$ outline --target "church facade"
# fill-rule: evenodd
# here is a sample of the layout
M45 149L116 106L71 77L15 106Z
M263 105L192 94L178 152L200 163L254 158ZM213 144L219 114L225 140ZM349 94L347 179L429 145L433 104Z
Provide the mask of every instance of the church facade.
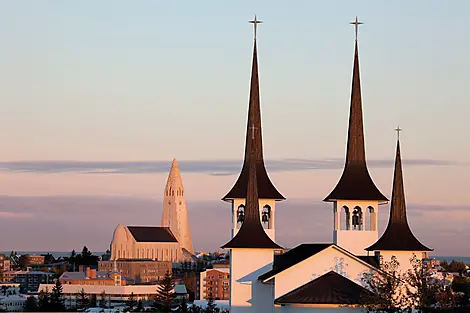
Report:
M184 197L184 188L177 161L174 159L172 163L164 193L164 198L162 208L162 215L161 226L124 226L120 224L116 227L111 244L111 260L128 259L149 259L161 261L181 262L193 260L194 251L190 231L186 205Z
M367 167L363 121L357 31L358 21L352 22L356 27L356 34L345 167L337 184L324 200L333 204L334 225L331 243L303 243L289 250L284 249L276 243L274 218L275 212L274 208L275 202L284 199L269 178L264 163L263 156L259 92L256 26L260 21L254 20L255 31L248 116L243 167L236 183L223 200L232 202L232 232L230 240L221 247L230 251L230 313L273 312L361 312L361 297L370 292L362 279L364 274L380 271L380 259L387 260L394 256L399 259L403 272L411 267L409 260L412 256L425 257L430 249L419 242L412 232L407 221L399 137L397 141L389 221L385 233L379 238L378 233L378 211L380 205L388 203L388 198L375 186Z

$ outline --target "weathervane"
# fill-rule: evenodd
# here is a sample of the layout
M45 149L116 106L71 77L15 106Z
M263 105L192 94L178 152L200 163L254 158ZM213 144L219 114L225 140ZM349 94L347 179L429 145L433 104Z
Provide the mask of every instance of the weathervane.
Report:
M363 24L363 22L359 22L358 19L357 15L355 21L349 23L355 25L355 39L357 42L358 36L358 26L362 24Z
M263 22L259 20L257 20L256 14L254 18L254 19L248 22L254 24L254 39L256 39L257 35L257 24L259 24Z
M402 129L398 126L395 130L397 133L397 140L401 139L400 138L400 131L402 131Z

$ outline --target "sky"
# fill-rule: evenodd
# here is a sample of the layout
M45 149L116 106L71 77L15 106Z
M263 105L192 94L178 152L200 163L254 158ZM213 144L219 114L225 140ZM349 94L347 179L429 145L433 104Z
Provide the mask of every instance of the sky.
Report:
M104 251L109 244L115 224L159 224L162 194L172 158L177 156L184 180L190 220L198 220L201 208L219 227L216 231L229 233L230 206L218 200L232 187L240 168L244 148L253 37L252 26L247 22L256 14L263 22L258 29L258 46L264 149L267 168L274 183L288 200L279 204L278 235L285 245L291 246L303 240L331 241L332 208L320 200L332 190L340 175L345 152L354 42L354 27L348 23L357 15L364 24L359 28L359 49L367 156L372 177L382 192L390 197L396 126L400 124L405 183L410 222L415 233L439 255L470 255L459 243L470 235L465 228L470 220L470 206L467 201L470 172L468 83L470 79L470 33L467 22L470 5L467 1L370 1L239 1L231 3L216 1L195 2L125 1L1 1L0 17L0 238L20 228L25 234L0 243L0 250L70 250L87 244L96 251ZM215 249L225 242L214 242L208 228L192 221L196 249ZM387 222L388 207L383 205L381 228ZM298 235L285 231L299 222ZM320 220L328 228L311 227ZM53 229L70 234L55 237Z

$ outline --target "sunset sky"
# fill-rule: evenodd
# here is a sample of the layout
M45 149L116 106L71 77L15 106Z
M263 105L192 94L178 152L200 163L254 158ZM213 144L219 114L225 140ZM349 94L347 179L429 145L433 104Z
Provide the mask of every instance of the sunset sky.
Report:
M221 232L215 239L229 237L230 217L229 205L219 201L235 181L241 165L244 146L252 47L252 26L247 22L256 14L263 22L257 31L264 146L267 168L274 183L288 200L279 205L278 232L280 242L288 247L304 241L332 241L332 206L321 202L340 178L345 151L354 43L354 27L348 24L357 15L363 23L358 33L367 157L373 179L383 193L390 197L396 126L400 124L405 182L410 224L418 237L438 255L470 255L470 248L459 244L470 240L468 194L470 183L469 106L470 58L469 2L465 1L248 1L224 2L106 1L3 1L0 6L0 234L0 250L72 250L87 244L94 252L107 249L116 223L147 225L160 223L161 199L172 157L178 157L183 177L195 248L215 250L227 239L216 241L210 232ZM388 206L381 207L381 230L386 226ZM213 220L213 231L203 224L202 218ZM22 236L8 236L22 228Z

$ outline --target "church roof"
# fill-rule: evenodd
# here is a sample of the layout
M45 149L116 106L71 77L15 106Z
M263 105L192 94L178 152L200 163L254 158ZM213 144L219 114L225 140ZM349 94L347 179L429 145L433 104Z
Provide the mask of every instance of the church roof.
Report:
M262 139L261 118L260 101L259 88L258 69L257 50L256 37L254 43L251 80L249 105L247 127L246 133L245 152L243 166L240 174L236 182L232 188L221 200L246 199L247 195L247 188L249 177L249 160L251 157L251 152L254 151L255 166L257 177L257 186L259 198L264 199L284 200L285 199L276 188L271 181L265 167L263 155ZM252 134L254 134L254 140L251 140Z
M350 305L361 304L365 294L371 294L371 292L358 284L343 276L333 271L327 273L305 284L276 299L274 304L345 304Z
M333 191L323 201L350 200L372 200L386 202L389 200L377 189L368 171L366 160L364 136L361 91L359 64L358 49L358 44L356 39L351 94L349 122L347 148L345 166L341 177Z
M389 221L386 230L378 241L365 250L370 251L390 250L397 251L431 251L433 250L425 246L415 237L410 228L407 219L403 175L401 159L400 142L401 141L397 140L394 175L393 182L392 196Z
M126 226L134 238L138 242L178 242L176 238L168 227L163 227L141 226Z
M258 191L257 176L255 161L253 156L254 150L251 151L252 155L249 159L248 184L246 194L246 203L244 213L244 221L236 235L226 244L221 248L225 249L236 248L276 249L283 249L273 241L266 233L261 223L260 216ZM253 142L255 140L253 135L252 140Z
M317 244L302 244L284 253L279 255L275 255L273 266L272 270L258 277L261 281L269 278L291 267L316 254L333 245L334 244L328 243L319 243Z

